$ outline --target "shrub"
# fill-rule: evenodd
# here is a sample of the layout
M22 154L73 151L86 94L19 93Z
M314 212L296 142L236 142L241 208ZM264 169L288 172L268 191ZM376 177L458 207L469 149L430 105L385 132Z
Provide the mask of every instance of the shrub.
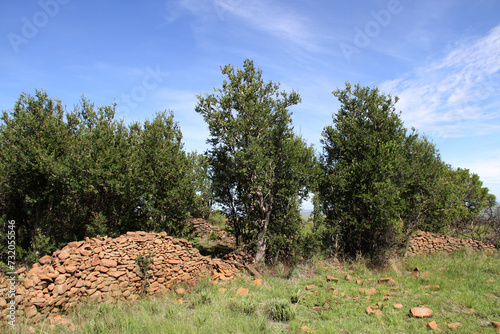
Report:
M289 301L284 299L277 298L268 302L267 313L270 319L277 321L287 322L293 319L295 315L294 308L293 310L292 306Z

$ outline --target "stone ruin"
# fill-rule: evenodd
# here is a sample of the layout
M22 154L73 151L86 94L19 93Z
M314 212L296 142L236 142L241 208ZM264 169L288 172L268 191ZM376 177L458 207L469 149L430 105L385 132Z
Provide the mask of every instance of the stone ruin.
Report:
M470 239L460 239L444 235L422 231L417 231L410 239L407 250L408 255L425 254L429 254L442 251L451 253L458 250L463 247L469 247L474 250L485 250L489 253L495 252L495 245L488 245L476 240Z
M71 242L61 250L56 251L50 256L44 256L28 271L24 268L17 269L16 290L16 317L24 317L37 321L51 314L60 314L81 301L112 302L118 300L135 300L142 294L144 276L136 260L138 255L152 253L152 263L149 267L149 277L147 281L146 290L149 295L161 294L180 285L188 288L204 277L208 277L217 282L231 280L238 272L236 266L227 261L203 256L186 240L173 238L164 233L128 232L127 234L114 238L103 237L87 238L83 241ZM0 297L1 317L6 319L9 311L5 306L10 302L2 298L8 295L9 283L3 274L0 278Z
M60 314L81 301L110 302L121 300L137 300L143 291L144 276L136 260L139 255L146 255L151 252L153 261L149 267L146 291L149 295L162 294L179 286L190 287L204 277L208 277L215 282L232 280L244 267L257 276L251 264L251 258L240 249L227 254L221 259L204 256L186 240L173 238L164 233L129 232L116 238L100 237L70 243L62 249L43 257L28 272L25 267L16 270L16 316L38 321L50 315ZM428 232L418 231L411 238L408 247L408 255L435 253L439 251L452 252L464 246L494 252L496 247L469 239L465 240ZM9 301L3 300L11 286L4 275L0 275L0 318L6 321L9 311L6 306ZM201 230L206 228L202 222L195 222L196 227ZM218 230L210 230L225 239L233 236L219 234Z

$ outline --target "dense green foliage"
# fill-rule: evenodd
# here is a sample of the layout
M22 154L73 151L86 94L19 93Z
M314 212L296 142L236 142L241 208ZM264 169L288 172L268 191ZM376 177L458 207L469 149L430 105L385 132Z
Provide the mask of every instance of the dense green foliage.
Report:
M333 93L341 103L338 113L333 116L333 126L328 126L324 129L322 142L324 150L321 160L323 173L320 177L318 189L329 230L341 252L351 257L360 253L372 256L383 256L390 247L405 241L407 235L416 229L439 231L449 229L456 221L473 219L488 204L495 201L494 196L488 194L488 189L483 187L476 174L471 176L467 170L453 170L441 160L434 145L414 131L408 132L395 108L396 99L382 94L378 89L347 84L344 90L337 89Z
M294 132L290 108L300 102L299 93L279 91L279 84L263 81L261 72L248 58L240 70L227 65L221 71L228 78L214 93L198 97L197 112L203 116L210 129L210 149L204 154L184 152L181 131L171 112L158 112L153 120L126 125L115 118L115 106L97 107L83 97L73 111L67 112L61 102L38 90L34 97L23 93L12 110L3 112L0 125L0 243L7 244L7 224L14 221L18 260L31 262L68 242L98 235L116 236L131 230L164 231L174 236L185 235L187 217L209 218L235 234L237 242L252 246L256 252L255 259L299 261L321 251L335 251L351 257L359 253L382 258L388 249L403 245L415 229L469 236L493 243L500 243L500 214L493 195L484 187L478 176L465 169L454 169L442 161L435 145L414 130L406 129L395 107L397 100L375 88L348 85L333 92L341 105L331 124L323 129L323 149L319 165L313 148ZM301 203L311 191L314 195L313 223L304 223L299 212ZM3 261L6 254L5 246L0 252Z
M272 82L265 83L261 77L261 71L255 68L252 61L246 59L243 69L234 70L229 64L221 70L229 78L229 82L224 80L222 88L215 89L216 94L208 94L204 97L200 96L196 111L202 115L209 126L210 136L208 143L212 146L207 153L209 160L213 191L216 201L220 203L231 220L233 230L237 237L256 244L256 260L264 259L268 245L275 253L297 234L297 228L300 221L299 207L301 200L305 198L314 163L314 152L302 139L294 133L291 121L291 113L288 108L300 102L300 96L295 92L288 93L279 91L279 85Z
M0 208L1 238L5 238L6 225L9 220L15 220L18 260L24 258L30 261L70 241L91 237L97 234L115 236L130 230L165 230L175 233L182 226L179 222L186 217L193 208L195 192L192 160L184 153L181 141L182 135L171 113L158 113L153 121L127 126L114 119L114 106L97 108L83 98L80 105L72 112L65 112L60 101L50 99L46 93L37 91L35 97L22 93L12 112L3 112L0 133Z

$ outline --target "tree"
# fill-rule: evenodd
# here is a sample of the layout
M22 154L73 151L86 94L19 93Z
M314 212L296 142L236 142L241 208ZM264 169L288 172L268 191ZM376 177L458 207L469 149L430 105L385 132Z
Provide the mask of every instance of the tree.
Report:
M441 217L435 217L444 221L440 224L449 232L456 235L468 234L472 234L480 218L484 218L484 214L483 209L488 208L491 212L496 203L496 197L489 193L488 188L482 186L483 184L478 175L473 173L471 174L469 170L460 168L454 169L449 166L445 180L445 185L442 190L442 198L440 203L443 209L441 211ZM479 235L474 236L479 237Z
M414 128L409 134L394 106L398 99L380 93L377 88L362 87L358 84L353 87L348 82L344 90L338 89L332 93L340 100L341 105L337 114L333 116L333 126L324 127L322 143L325 147L321 158L322 174L319 181L318 190L327 222L345 254L352 256L360 252L380 259L388 248L398 243L404 243L415 229L440 232L459 222L472 222L485 206L494 202L494 196L488 194L488 189L483 187L477 175L470 175L468 170L454 170L442 161L435 145L417 133Z
M136 123L127 126L115 119L115 106L96 107L83 97L73 112L66 112L60 101L49 98L46 92L37 91L35 97L22 93L12 112L3 112L0 125L0 241L6 237L6 228L8 221L15 221L16 240L18 260L35 261L38 256L49 253L67 242L95 236L97 234L115 236L131 230L167 230L172 233L180 232L181 221L188 217L194 203L195 185L191 162L183 149L181 131L173 119L173 114L159 113L152 122Z
M141 140L135 151L135 156L140 163L138 178L136 184L140 186L141 210L146 217L151 230L165 230L171 234L176 235L182 234L185 226L182 221L189 216L189 212L193 206L195 195L195 186L192 176L192 164L183 148L182 139L182 134L178 125L174 120L173 113L162 112L157 114L154 120L145 122L141 136Z
M377 88L372 89L347 83L344 90L338 89L332 93L339 99L341 105L337 113L333 118L333 126L324 127L322 142L324 149L321 161L323 172L319 187L319 194L323 203L323 210L340 247L346 255L353 256L361 252L372 257L382 256L389 247L394 244L408 222L405 210L410 211L415 217L422 208L419 201L405 196L407 192L416 194L422 178L422 172L411 178L415 184L408 189L411 168L410 163L419 163L423 161L418 155L433 154L432 150L425 151L426 144L414 132L408 136L401 120L394 106L398 99L381 94ZM426 172L430 166L421 166ZM414 210L409 210L412 205Z
M210 133L209 143L212 147L207 153L209 161L214 197L223 207L226 213L230 218L233 229L238 239L242 237L256 245L256 261L262 260L266 254L270 233L278 225L283 226L279 230L283 231L288 222L281 220L289 210L297 212L300 201L307 193L306 186L311 176L309 170L313 163L314 152L293 131L291 115L288 108L300 102L300 96L295 92L288 93L279 91L279 85L272 82L264 83L261 74L261 70L254 67L253 61L246 59L243 68L235 71L231 65L226 65L221 72L229 78L229 82L224 80L222 88L215 89L217 94L208 94L204 97L198 96L197 112L202 114L209 127Z
M120 121L115 119L115 106L107 106L97 107L82 96L80 103L72 112L67 114L68 122L72 129L72 144L68 147L66 159L67 164L71 171L71 176L69 180L71 184L69 195L74 204L71 211L71 220L80 228L74 238L79 239L85 236L105 235L116 236L123 232L136 228L139 224L140 219L135 212L135 208L138 204L135 184L140 162L133 158L134 152L137 148L132 140L131 130Z
M68 221L68 208L70 204L66 195L69 187L68 180L70 172L64 161L68 145L71 141L71 134L64 121L64 111L60 101L49 99L45 92L37 91L35 97L22 93L12 112L4 112L1 119L0 132L0 192L3 204L0 219L2 229L1 234L6 232L7 221L14 220L18 258L52 250L56 239L73 230Z
M445 224L445 220L442 214L442 207L443 189L446 189L445 180L449 166L442 161L438 152L434 144L428 141L425 137L420 137L414 130L405 140L403 148L403 162L400 166L400 178L399 183L402 190L401 197L404 202L404 210L399 217L403 223L403 231L405 235L404 241L406 241L412 232L418 229L435 232L441 231Z

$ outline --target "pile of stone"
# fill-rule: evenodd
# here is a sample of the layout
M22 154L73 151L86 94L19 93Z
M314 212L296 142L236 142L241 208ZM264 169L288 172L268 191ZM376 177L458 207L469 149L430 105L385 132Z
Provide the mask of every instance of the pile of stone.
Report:
M491 253L495 251L495 245L488 245L476 240L470 239L460 239L444 235L429 232L417 231L410 240L408 246L408 255L425 254L429 254L442 251L447 252L453 252L463 247L469 247L475 250L485 250Z
M206 220L198 218L190 220L190 224L192 225L194 235L208 236L209 237L214 236L218 244L228 246L235 246L235 237L231 234L215 226L208 224Z
M222 246L230 248L235 248L234 250L223 255L221 257L225 262L230 263L238 267L244 267L248 264L252 264L254 261L254 252L248 247L244 247L236 248L236 241L235 236L215 226L210 225L206 220L197 218L189 221L193 228L193 235L203 236L210 239L214 235L216 240L212 240L219 246Z
M236 266L237 267L244 267L248 264L253 264L254 262L254 251L250 249L247 247L242 247L244 248L239 248L229 253L222 256L222 258L225 262L230 263Z
M18 270L15 302L18 316L30 318L36 321L51 313L55 314L63 312L80 301L99 301L135 300L143 293L144 286L149 294L163 293L180 285L190 287L203 277L210 277L216 281L223 281L232 279L238 271L235 266L222 260L203 256L186 240L169 237L166 233L129 232L117 238L99 237L77 242L72 242L62 249L55 252L50 256L44 256L28 272L24 267ZM139 267L137 259L139 255L148 256L150 253L152 261L147 270ZM6 277L0 277L0 297L6 296L10 283L6 281ZM2 306L2 318L6 318L8 310ZM0 298L0 305L11 302ZM146 275L148 284L143 284Z

